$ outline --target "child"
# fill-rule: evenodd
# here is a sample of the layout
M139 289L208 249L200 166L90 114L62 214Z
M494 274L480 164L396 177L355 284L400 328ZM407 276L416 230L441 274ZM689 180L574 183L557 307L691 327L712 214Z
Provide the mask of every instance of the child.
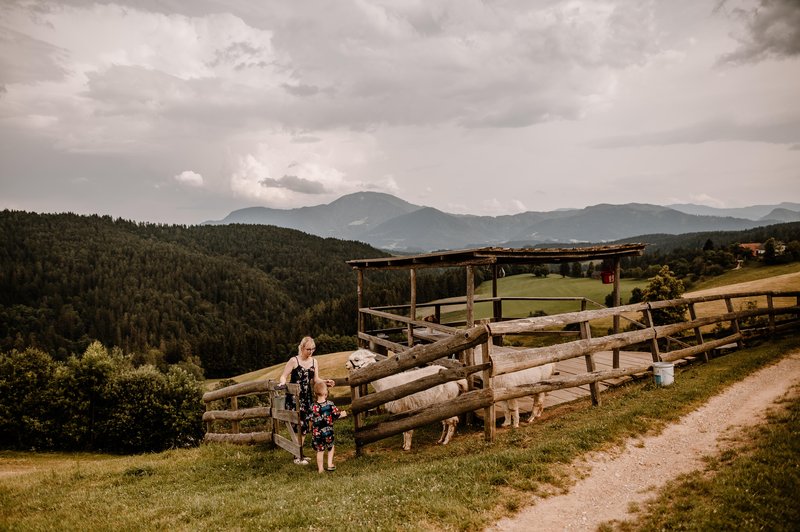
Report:
M309 415L309 423L312 435L312 447L317 453L318 472L323 474L324 451L328 449L327 471L335 471L335 467L333 462L335 449L333 423L335 419L347 417L347 412L339 410L328 398L328 389L325 381L317 381L314 385L314 392L317 400L311 407Z

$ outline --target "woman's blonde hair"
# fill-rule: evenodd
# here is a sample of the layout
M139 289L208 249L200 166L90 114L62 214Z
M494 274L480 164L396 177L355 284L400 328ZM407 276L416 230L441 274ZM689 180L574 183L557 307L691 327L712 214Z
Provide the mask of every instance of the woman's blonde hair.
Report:
M305 336L301 341L298 346L298 355L302 355L303 349L310 343L314 343L314 341L312 337L308 336Z

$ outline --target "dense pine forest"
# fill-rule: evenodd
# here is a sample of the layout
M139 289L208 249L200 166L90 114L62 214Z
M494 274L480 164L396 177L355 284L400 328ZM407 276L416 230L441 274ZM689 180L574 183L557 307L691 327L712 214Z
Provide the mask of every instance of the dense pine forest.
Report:
M356 275L344 261L386 255L362 243L321 238L293 230L261 225L189 226L137 223L108 217L2 211L0 221L0 350L37 347L59 359L83 352L93 340L119 348L144 362L168 364L182 362L202 367L207 377L224 377L260 368L286 359L304 334L315 335L332 350L342 345L353 345L356 325ZM381 289L370 289L371 304L401 303L408 297L407 277L389 274L369 276ZM431 274L423 278L419 290L427 297L440 297L460 282L452 273Z

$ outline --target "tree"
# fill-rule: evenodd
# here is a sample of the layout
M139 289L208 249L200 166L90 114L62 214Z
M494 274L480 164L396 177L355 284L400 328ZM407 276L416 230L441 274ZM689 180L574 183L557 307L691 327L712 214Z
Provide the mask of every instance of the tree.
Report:
M579 278L582 277L582 268L580 263L579 262L575 262L571 264L570 272L570 276L575 278Z
M777 258L776 243L774 238L769 238L764 244L764 251L763 258L765 263L770 265L777 263Z
M707 239L703 247L703 251L710 251L714 249L714 245L711 239Z
M559 268L559 272L562 276L562 278L564 278L568 276L570 271L570 267L568 263L564 262L565 263L561 263Z
M642 292L642 300L648 302L668 300L680 298L684 291L684 287L683 282L679 279L670 271L668 266L663 266L659 272ZM684 306L661 309L657 309L652 311L653 318L656 325L660 325L679 322L683 320L686 310Z

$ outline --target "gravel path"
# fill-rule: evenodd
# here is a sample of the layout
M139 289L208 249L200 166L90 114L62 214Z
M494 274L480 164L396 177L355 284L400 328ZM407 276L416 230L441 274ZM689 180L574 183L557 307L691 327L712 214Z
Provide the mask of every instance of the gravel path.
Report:
M800 351L796 351L774 365L764 368L732 386L657 435L629 440L620 451L593 453L585 460L575 466L586 473L566 494L547 498L534 498L529 506L513 517L505 518L488 529L492 531L521 531L596 530L600 524L613 519L622 520L629 518L627 511L630 503L640 503L651 497L655 490L676 476L701 468L703 464L702 457L717 453L731 431L763 421L765 411L795 386L800 385ZM796 386L792 393L800 393Z

